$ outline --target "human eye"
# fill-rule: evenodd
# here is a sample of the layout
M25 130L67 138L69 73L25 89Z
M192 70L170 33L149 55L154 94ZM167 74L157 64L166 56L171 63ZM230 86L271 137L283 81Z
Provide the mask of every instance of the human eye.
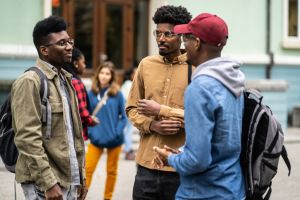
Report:
M168 31L164 33L165 36L169 38L176 36L176 34L174 32Z
M157 37L161 37L162 33L163 32L157 31L156 30L156 35Z
M56 44L60 46L65 46L67 43L67 41L65 40L61 40Z

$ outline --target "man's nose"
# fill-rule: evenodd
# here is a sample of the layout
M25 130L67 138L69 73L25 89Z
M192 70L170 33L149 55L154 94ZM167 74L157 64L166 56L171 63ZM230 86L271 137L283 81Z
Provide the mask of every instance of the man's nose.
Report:
M73 45L71 45L71 44L67 42L66 49L69 50L73 50Z

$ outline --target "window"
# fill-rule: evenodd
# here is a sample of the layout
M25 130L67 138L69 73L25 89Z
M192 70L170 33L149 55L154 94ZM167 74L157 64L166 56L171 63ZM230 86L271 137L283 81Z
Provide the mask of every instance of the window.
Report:
M284 3L285 13L284 17L285 17L284 23L285 21L284 30L284 34L283 47L288 48L295 48L300 49L300 18L299 11L300 9L299 0L285 0Z

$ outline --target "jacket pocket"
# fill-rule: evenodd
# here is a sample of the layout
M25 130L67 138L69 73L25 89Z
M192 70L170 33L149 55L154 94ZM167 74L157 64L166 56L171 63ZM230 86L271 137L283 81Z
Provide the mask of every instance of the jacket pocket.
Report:
M50 103L51 105L51 137L59 137L63 136L65 131L64 130L64 119L65 121L63 114L63 104L61 103Z
M179 108L183 109L184 105L184 95L185 87L181 86L175 86L172 96L170 100L170 101L172 105L172 107Z

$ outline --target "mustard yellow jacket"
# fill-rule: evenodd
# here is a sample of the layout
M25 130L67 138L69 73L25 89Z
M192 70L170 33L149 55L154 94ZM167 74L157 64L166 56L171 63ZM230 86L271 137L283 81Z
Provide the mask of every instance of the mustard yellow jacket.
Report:
M153 120L171 119L180 121L184 124L184 92L188 84L188 65L186 62L186 54L182 54L171 62L168 62L164 57L157 55L146 57L141 61L135 74L131 89L127 99L126 110L129 119L130 119L134 126L138 128L140 132L140 144L137 153L136 162L140 165L150 169L156 169L152 163L152 162L156 155L153 150L153 146L163 147L164 144L176 149L180 147L184 144L185 140L184 126L182 128L176 135L162 135L150 130L150 125ZM162 105L158 116L146 116L138 113L137 108L138 108L137 103L139 99L144 99L153 100ZM174 169L170 167L164 167L159 170L166 171L174 171Z
M49 99L51 107L51 139L46 139L46 127L41 124L41 112L40 85L40 78L35 72L31 71L26 72L19 77L14 83L12 87L12 101L11 105L13 117L13 127L16 134L15 139L15 143L19 151L19 155L16 167L16 181L20 183L25 182L34 182L41 190L45 191L51 188L54 184L58 183L63 187L69 187L71 182L71 175L67 129L64 122L66 117L63 111L64 109L61 96L59 92L59 78L57 73L38 58L36 64L44 73L48 79L50 95ZM71 75L62 69L62 75L65 77L70 95L71 116L73 120L74 142L81 177L81 181L85 179L84 160L84 142L81 135L82 127L78 110L76 94L71 82Z

